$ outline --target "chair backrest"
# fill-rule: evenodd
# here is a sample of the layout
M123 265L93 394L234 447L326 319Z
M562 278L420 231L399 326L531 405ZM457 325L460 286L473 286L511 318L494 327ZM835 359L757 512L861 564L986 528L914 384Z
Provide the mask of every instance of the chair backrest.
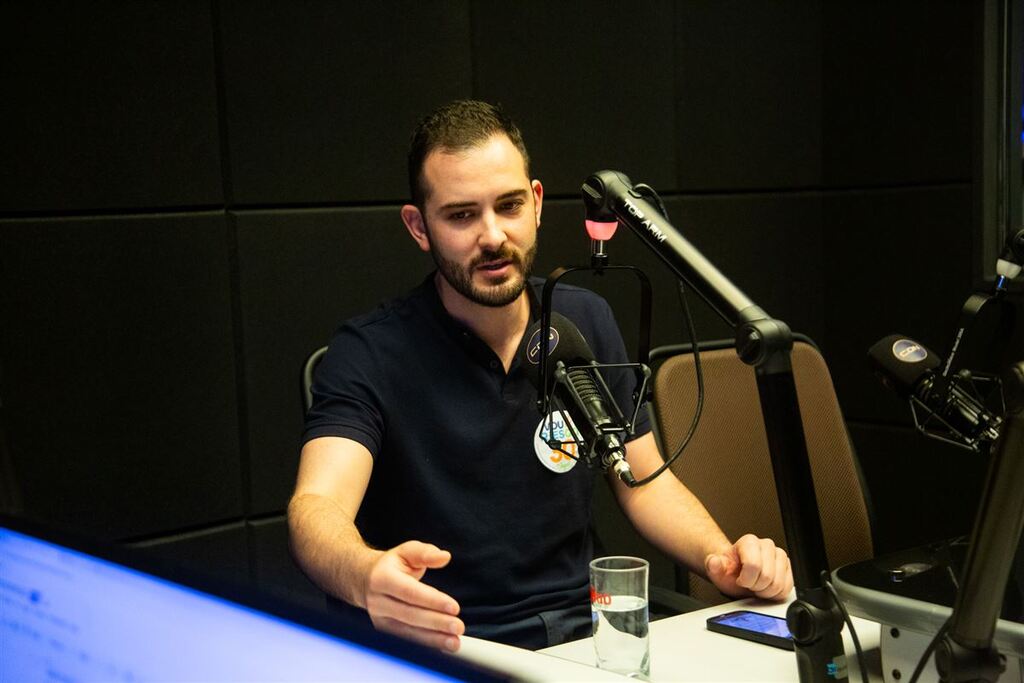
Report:
M706 385L702 417L693 438L672 468L679 479L701 500L732 541L746 532L773 539L784 548L786 543L753 367L743 364L732 345L718 349L713 347L699 353ZM793 371L830 568L873 557L869 512L859 470L827 366L813 342L796 341L792 354ZM689 352L672 355L662 348L652 352L652 360L669 355L656 369L654 384L654 415L665 456L673 454L689 429L696 404L697 385L693 357ZM688 584L691 596L712 604L727 601L710 583L691 573Z
M308 412L312 404L312 398L311 387L315 370L320 361L327 350L327 346L324 346L312 352L303 365L301 377L301 382L304 413Z

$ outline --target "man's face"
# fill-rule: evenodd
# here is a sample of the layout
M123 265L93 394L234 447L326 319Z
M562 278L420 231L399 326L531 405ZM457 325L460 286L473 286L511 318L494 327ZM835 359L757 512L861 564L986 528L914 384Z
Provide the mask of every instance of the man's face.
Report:
M523 292L533 264L543 191L539 181L531 182L526 173L523 157L504 134L494 136L480 146L454 153L438 150L428 155L424 162L422 176L427 192L422 217L423 224L419 235L407 217L408 206L403 211L403 218L420 247L430 252L444 280L455 292L472 302L491 307L501 307L514 302Z

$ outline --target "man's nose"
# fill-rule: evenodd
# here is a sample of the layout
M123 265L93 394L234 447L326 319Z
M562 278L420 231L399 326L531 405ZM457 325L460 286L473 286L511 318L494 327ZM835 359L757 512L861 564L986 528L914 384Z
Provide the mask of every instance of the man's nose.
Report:
M479 243L482 248L488 250L495 251L506 241L507 237L504 230L499 221L497 215L493 212L485 212L482 217L482 227L479 239Z

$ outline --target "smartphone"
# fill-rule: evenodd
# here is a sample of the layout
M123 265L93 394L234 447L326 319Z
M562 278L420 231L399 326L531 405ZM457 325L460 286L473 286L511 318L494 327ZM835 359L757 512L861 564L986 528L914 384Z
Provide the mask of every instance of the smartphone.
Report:
M784 618L746 610L738 610L707 618L707 629L713 631L787 650L794 651L794 641Z

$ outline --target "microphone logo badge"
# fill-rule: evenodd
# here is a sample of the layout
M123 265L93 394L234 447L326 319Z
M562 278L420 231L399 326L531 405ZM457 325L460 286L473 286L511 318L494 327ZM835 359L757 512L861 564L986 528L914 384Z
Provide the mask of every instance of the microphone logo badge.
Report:
M892 345L892 352L895 358L906 363L915 363L923 361L928 357L928 353L926 349L918 343L908 339L899 339Z
M532 365L540 365L541 345L540 341L541 335L541 330L537 329L528 341L527 350L527 358ZM548 339L548 352L549 358L559 342L559 333L554 327L550 327Z

